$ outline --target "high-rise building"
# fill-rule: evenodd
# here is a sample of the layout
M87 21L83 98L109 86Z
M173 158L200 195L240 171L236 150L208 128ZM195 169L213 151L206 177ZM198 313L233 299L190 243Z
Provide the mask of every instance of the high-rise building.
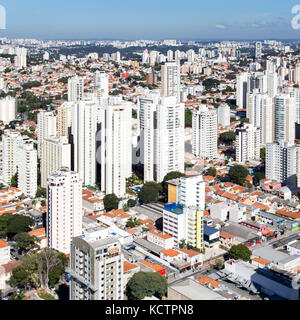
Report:
M96 231L87 235L73 238L70 257L70 268L69 272L71 275L70 296L70 300L123 300L123 263L124 259L121 250L120 242L115 237L101 237L101 229L100 234Z
M5 96L7 97L1 99L0 102L0 121L3 121L4 124L8 124L16 119L16 102L15 98L9 96Z
M28 49L24 48L17 47L15 50L15 58L14 63L16 68L17 67L19 69L26 68L27 66L27 50Z
M168 203L176 203L182 205L186 207L192 207L190 206L196 207L200 210L205 210L205 182L202 175L196 175L194 176L188 176L168 181Z
M218 150L217 123L217 113L215 109L209 109L206 105L201 105L198 110L194 110L193 115L192 145L192 153L198 157L202 159L216 159L218 156Z
M167 53L167 61L169 61L170 62L174 60L173 57L174 55L172 50L168 50Z
M3 146L3 152L2 156L3 162L3 169L2 173L3 177L3 181L7 184L10 185L11 181L11 179L17 172L18 147L22 144L22 138L19 132L6 130L2 136Z
M218 124L221 124L223 128L230 127L230 107L226 104L224 104L219 107L218 108L217 110Z
M101 71L96 71L95 76L95 89L96 89L100 90L102 98L108 98L109 92L109 78L107 74L105 72Z
M178 62L174 61L172 62L167 62L162 66L161 73L161 84L162 82L161 93L162 97L165 97L176 96L178 104L180 101L181 78L180 69L180 65Z
M194 247L195 247L203 251L204 247L204 243L203 220L204 214L202 210L197 209L197 207L185 207L179 204L173 203L169 203L164 206L163 215L163 232L168 234L174 237L174 245L179 246L182 240Z
M274 140L274 108L273 99L267 94L260 93L257 88L253 93L248 94L248 98L247 117L250 123L256 127L260 129L260 136L261 144L265 145L267 143L272 143Z
M141 149L144 166L144 181L151 181L162 182L164 178L169 172L174 171L184 172L184 104L178 103L176 97L163 97L158 101L157 105L155 100L154 103L143 101L143 108L141 108L141 114L143 111L143 119L141 122L142 147Z
M50 174L63 167L71 169L71 146L68 142L68 138L64 136L59 137L51 136L43 141L43 155L41 159L41 186L46 189L47 185L47 180Z
M274 97L278 92L278 75L276 72L272 72L268 71L266 72L267 82L267 92L270 97Z
M286 141L294 144L295 138L295 132L296 110L296 99L288 94L277 94L274 99L274 138L275 142Z
M240 108L246 108L247 102L248 81L248 76L249 76L247 72L244 72L237 75L236 84L236 105Z
M236 161L239 163L245 163L251 160L260 160L260 145L261 147L260 138L260 129L256 127L251 124L246 124L243 128L236 130Z
M82 181L81 181L78 173L73 172L66 168L61 168L60 170L50 175L47 182L47 225L46 229L47 233L47 239L48 247L55 249L66 254L70 254L70 246L73 237L81 236L82 232Z
M281 142L279 143L271 143L266 145L266 178L269 179L280 182L290 187L294 188L300 186L300 148L288 142Z
M74 149L74 170L79 173L81 179L84 185L96 185L96 135L97 131L96 118L97 105L95 101L91 100L85 100L83 101L78 101L72 110L72 130Z
M107 107L103 109L101 125L101 146L97 152L97 158L101 166L101 190L109 194L113 193L122 198L126 192L126 179L132 176L132 154L131 150L132 136L132 107L130 104L120 103L122 104L111 102Z
M68 83L68 101L77 102L83 100L84 94L84 78L82 77L76 76L72 78L69 78Z
M43 111L45 110L38 112L37 121L37 130L38 136L37 140L38 148L38 157L41 158L42 156L42 144L44 140L50 136L56 136L57 134L57 121L56 116L55 116L53 111Z
M57 135L60 136L68 136L72 123L72 109L75 104L74 102L65 102L55 110L57 110Z
M262 57L262 42L256 42L255 58L258 60L260 60Z
M18 188L22 191L25 196L31 197L35 197L37 189L37 151L34 146L33 140L24 140L22 144L17 151L18 183Z

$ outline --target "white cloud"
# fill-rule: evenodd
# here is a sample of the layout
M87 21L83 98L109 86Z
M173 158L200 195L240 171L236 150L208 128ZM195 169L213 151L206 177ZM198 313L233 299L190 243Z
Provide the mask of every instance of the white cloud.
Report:
M225 29L225 27L226 26L222 25L217 24L216 27L218 29Z

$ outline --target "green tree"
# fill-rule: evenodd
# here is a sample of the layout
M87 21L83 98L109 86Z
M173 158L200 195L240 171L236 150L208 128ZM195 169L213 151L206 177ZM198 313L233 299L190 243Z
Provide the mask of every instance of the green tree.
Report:
M167 289L168 285L167 280L158 273L154 272L139 272L134 274L127 284L125 293L129 300L141 300L147 297L157 296L160 299L167 294Z
M219 138L220 142L221 142L228 145L233 143L236 139L236 135L235 132L231 131L229 131L227 132L221 133Z
M16 174L12 176L11 181L11 186L16 188L18 185L18 175L16 172Z
M144 184L144 185L141 189L139 195L139 200L144 204L155 202L157 202L159 198L159 196L162 191L162 187L161 185L154 182L148 182Z
M186 248L187 244L186 245L186 240L185 239L181 239L179 245L180 249L185 248Z
M7 235L9 239L12 239L16 234L23 233L30 231L32 226L34 225L34 220L29 217L28 217L21 215L15 214L17 215L13 215L9 218L7 226Z
M215 177L217 173L217 172L216 168L212 167L211 167L207 170L207 174L210 176L211 176Z
M16 241L18 249L21 251L27 250L33 248L38 239L36 237L32 236L31 237L28 233L24 232L25 233L20 233L15 235L13 238L14 241Z
M240 259L246 261L250 261L250 260L252 253L250 249L244 244L239 244L237 245L233 245L229 251L228 252L229 257L236 260Z
M266 158L266 148L261 148L260 151L260 157L264 162Z
M119 201L118 197L114 194L109 194L105 196L103 202L104 200L104 206L106 211L110 211L114 209L117 210L119 206Z
M246 178L248 175L249 174L247 168L241 165L236 165L229 170L229 175L232 181L238 184L243 185L245 182Z
M37 188L36 197L39 198L46 198L47 193L46 188L43 188L39 186Z
M223 264L222 260L218 259L215 261L216 267L217 265L218 270L221 270L223 268Z
M257 172L254 174L254 178L253 181L254 185L257 185L255 186L259 185L260 181L263 179L265 179L265 173L263 172Z
M131 208L136 206L137 202L137 201L133 199L129 199L127 203L128 207Z
M185 127L192 127L192 111L189 109L185 109Z

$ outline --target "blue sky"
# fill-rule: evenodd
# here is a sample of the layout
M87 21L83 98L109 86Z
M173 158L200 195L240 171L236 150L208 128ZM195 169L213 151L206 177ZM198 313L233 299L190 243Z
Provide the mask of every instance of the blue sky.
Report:
M300 0L185 0L76 0L0 0L0 4L6 8L6 30L0 30L0 36L19 37L33 37L41 39L173 39L264 39L268 38L277 39L300 39L300 30L294 30L291 26L291 20L294 16L291 11L294 6L300 4Z

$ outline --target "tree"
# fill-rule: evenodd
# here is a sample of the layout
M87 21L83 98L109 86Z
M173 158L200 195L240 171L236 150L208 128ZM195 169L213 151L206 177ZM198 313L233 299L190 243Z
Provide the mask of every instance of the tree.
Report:
M137 202L137 201L133 199L129 199L127 203L128 207L131 208L136 206Z
M228 252L229 257L235 260L241 259L242 260L246 261L250 261L250 260L252 253L250 249L244 244L240 244L236 245L233 245L229 251Z
M249 173L248 172L247 168L241 165L237 165L233 167L229 170L229 175L232 181L238 184L243 185Z
M260 151L260 157L264 162L266 158L266 148L261 148Z
M260 181L263 179L265 179L265 173L261 172L256 172L254 175L254 180L253 178L254 185L257 185L255 186L259 185Z
M105 196L103 202L104 200L104 206L106 211L110 211L114 209L117 210L119 207L119 201L118 197L114 194L109 194Z
M227 131L229 132L225 132L220 134L220 139L219 137L220 142L224 143L228 145L228 144L232 144L234 140L235 141L236 140L236 136L235 132L231 131Z
M162 191L162 187L161 185L154 182L148 182L144 184L144 185L141 189L139 195L139 200L143 203L147 204L148 203L157 202L159 198L159 196Z
M140 225L142 224L135 219L134 220L132 219L128 221L126 225L126 227L133 228L139 225Z
M39 186L37 188L36 197L39 198L46 198L46 194L47 194L46 188L43 188Z
M192 111L190 109L186 109L185 112L185 127L192 127Z
M13 238L14 242L15 240L20 251L23 251L27 249L32 249L37 241L39 239L35 238L37 237L31 236L27 233L18 233L20 234L16 234Z
M154 272L139 272L134 274L127 284L125 293L129 300L141 300L147 297L157 296L160 299L167 294L167 289L168 285L167 280L158 273Z
M180 242L179 246L181 248L179 249L186 248L186 240L184 239L181 239Z
M218 259L215 261L216 267L217 265L218 270L221 270L223 268L223 264L222 260Z
M18 185L18 175L16 172L16 174L12 176L11 181L11 186L16 188Z
M212 167L211 167L207 170L207 174L210 176L211 176L215 177L217 173L217 172L216 168Z
M13 215L8 219L7 228L7 235L9 239L11 239L17 234L27 232L31 230L30 227L34 225L34 220L29 217L24 216L16 214L17 215Z

